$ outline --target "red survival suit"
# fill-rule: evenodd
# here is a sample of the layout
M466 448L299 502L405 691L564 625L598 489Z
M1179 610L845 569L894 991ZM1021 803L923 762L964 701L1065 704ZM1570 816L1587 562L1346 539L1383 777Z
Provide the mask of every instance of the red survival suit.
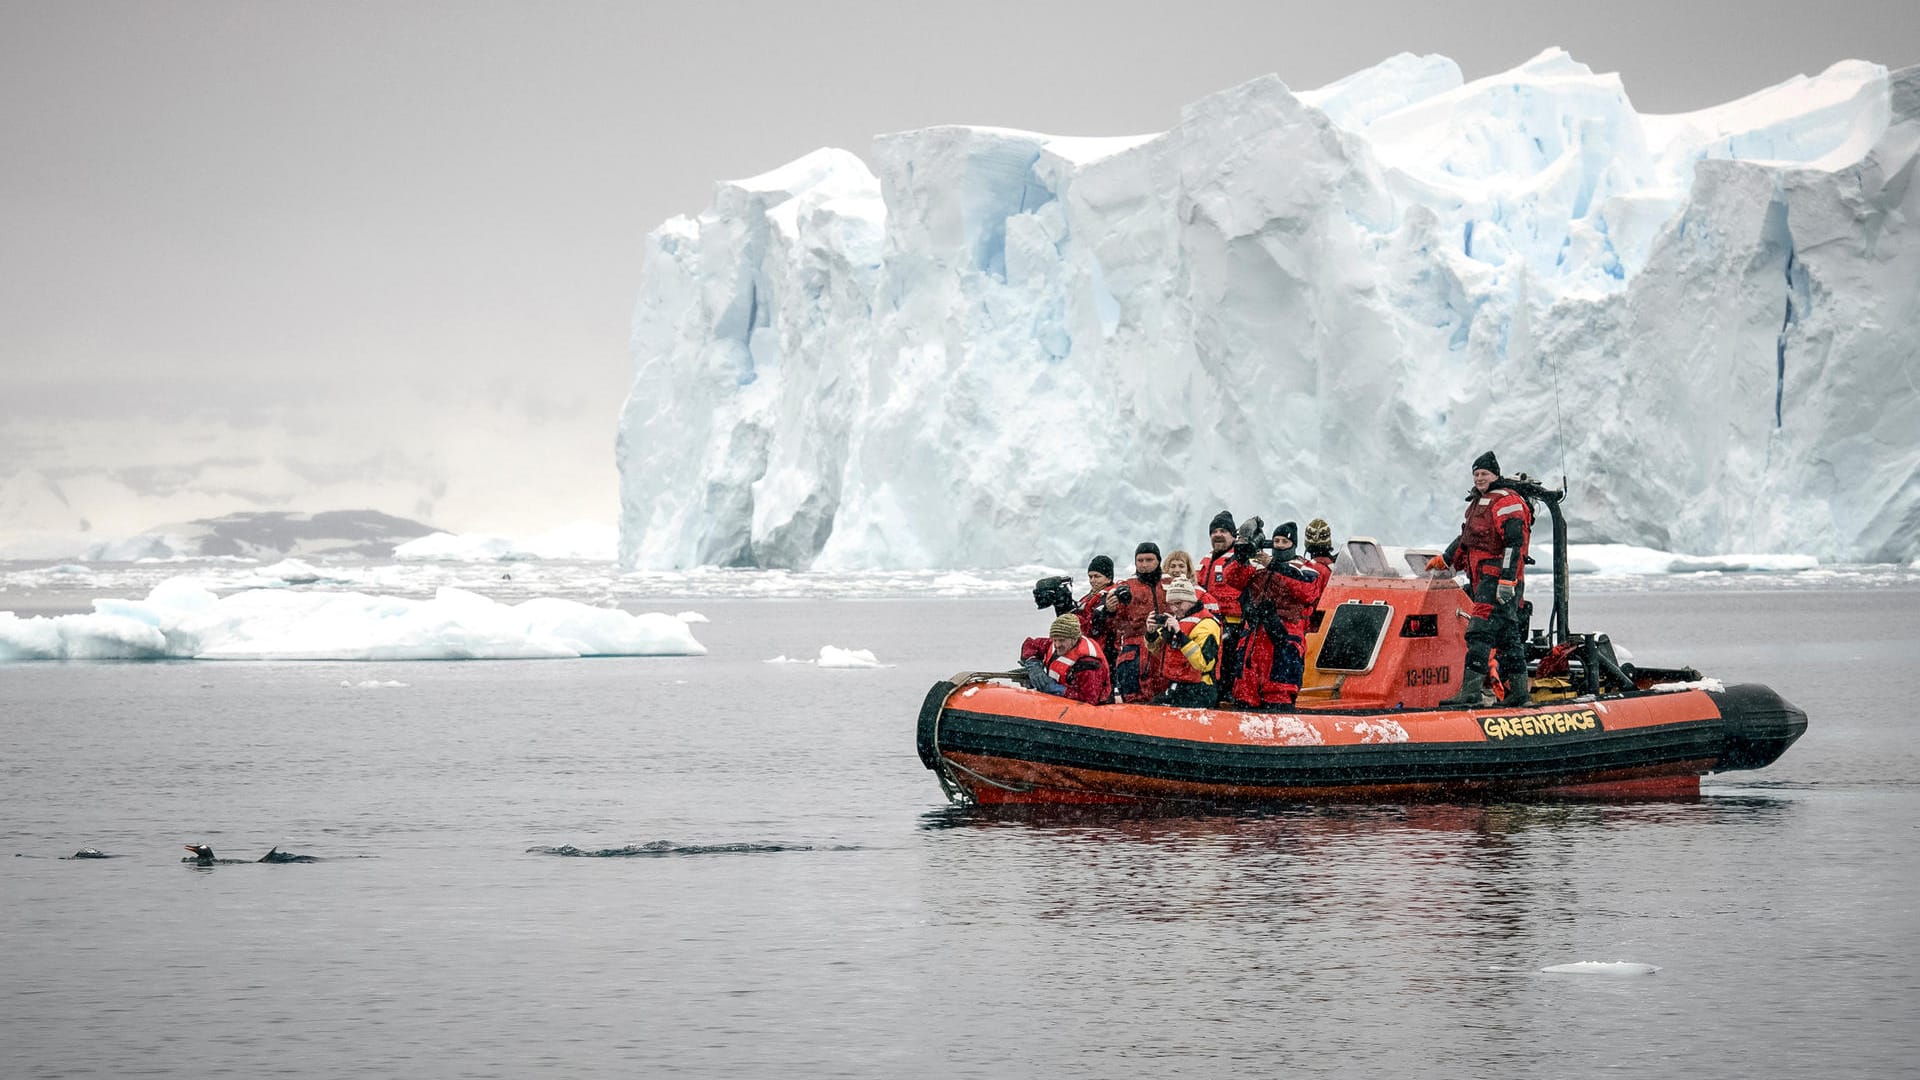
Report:
M1105 611L1103 604L1113 585L1103 589L1093 589L1078 603L1075 613L1080 621L1083 635L1090 637L1099 644L1103 657L1117 656L1118 643L1115 636L1114 620L1118 614Z
M1252 569L1251 564L1230 548L1225 552L1209 555L1200 562L1198 584L1216 600L1221 631L1222 657L1215 671L1215 680L1223 696L1229 696L1236 676L1239 651L1236 646L1242 631L1243 618L1240 597L1240 587L1231 582L1244 579L1244 571Z
M1465 669L1488 675L1490 654L1497 651L1503 672L1525 674L1525 642L1526 622L1522 615L1524 571L1534 514L1530 502L1509 487L1505 477L1495 480L1485 493L1470 492L1462 531L1440 558L1449 566L1468 575L1466 590L1471 601ZM1511 584L1511 598L1503 603L1498 595L1501 583Z
M1233 699L1247 706L1292 705L1304 674L1304 640L1308 619L1325 588L1329 571L1307 560L1297 557L1276 561L1264 568L1241 563L1227 575L1238 589L1244 623L1233 644L1236 659L1234 680L1229 690Z
M1160 574L1156 571L1151 586L1137 575L1124 582L1130 593L1129 602L1109 615L1109 626L1117 644L1113 664L1116 668L1131 661L1137 663L1138 687L1130 690L1123 682L1118 688L1126 701L1141 702L1149 700L1161 687L1157 657L1149 654L1146 632L1147 617L1152 614L1171 611Z

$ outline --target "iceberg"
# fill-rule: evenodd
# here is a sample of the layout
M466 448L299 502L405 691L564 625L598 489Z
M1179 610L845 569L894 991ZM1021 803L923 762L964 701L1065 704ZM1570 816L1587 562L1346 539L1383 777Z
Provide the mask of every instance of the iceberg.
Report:
M669 220L648 236L631 336L634 377L617 429L621 564L648 571L711 566L837 571L1083 564L1092 551L1125 554L1140 539L1201 538L1220 507L1272 521L1327 516L1339 534L1431 542L1457 530L1470 460L1492 447L1511 471L1568 484L1573 538L1718 559L1734 553L1905 563L1920 555L1920 215L1920 73L1850 60L1714 108L1669 117L1636 112L1619 80L1552 49L1510 71L1468 82L1447 57L1402 55L1311 92L1265 76L1190 104L1167 132L1094 139L955 125L880 136L866 158L827 148L754 178L720 183L706 211Z
M547 596L509 605L447 585L425 600L362 593L251 589L220 597L193 578L175 577L157 584L144 600L98 599L91 614L22 617L0 610L0 661L192 658L206 660L428 660L560 658L591 656L704 655L706 651L681 619L661 613L630 614Z

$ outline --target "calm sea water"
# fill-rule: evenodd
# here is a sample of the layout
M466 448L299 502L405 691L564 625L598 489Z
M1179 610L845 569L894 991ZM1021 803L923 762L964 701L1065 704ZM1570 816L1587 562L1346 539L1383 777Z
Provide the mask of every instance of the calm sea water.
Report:
M1767 681L1810 712L1810 732L1771 769L1712 778L1699 802L1346 807L1212 816L988 820L949 809L913 751L914 714L928 684L957 670L1011 665L1020 635L1044 625L1024 597L894 600L695 600L646 606L705 611L707 658L434 664L37 664L0 667L0 856L0 982L0 1069L7 1077L1042 1076L1911 1076L1920 1060L1920 766L1910 688L1920 681L1920 590L1666 592L1579 600L1575 627L1607 630L1645 663L1691 663L1727 681ZM274 846L325 858L314 865L181 866L181 844L252 860ZM764 661L815 654L821 644L873 649L889 668L849 671ZM1631 961L1660 967L1642 976L1546 975L1541 968L1578 961ZM568 847L629 855L573 858L530 850ZM118 858L61 861L87 845Z

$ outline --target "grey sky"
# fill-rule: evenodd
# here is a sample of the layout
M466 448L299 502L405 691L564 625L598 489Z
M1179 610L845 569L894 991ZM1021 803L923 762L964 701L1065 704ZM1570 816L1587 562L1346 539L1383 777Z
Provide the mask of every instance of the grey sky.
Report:
M703 208L715 180L759 173L825 144L866 153L873 134L954 121L1071 134L1163 131L1187 101L1267 72L1310 89L1401 51L1446 53L1473 79L1558 44L1597 70L1618 70L1642 112L1698 109L1852 56L1897 66L1920 61L1920 22L1909 3L1787 3L1437 4L853 3L35 3L0 1L0 535L84 517L105 532L254 505L313 510L363 504L457 528L521 531L615 514L612 423L627 384L625 344L644 234L670 215Z

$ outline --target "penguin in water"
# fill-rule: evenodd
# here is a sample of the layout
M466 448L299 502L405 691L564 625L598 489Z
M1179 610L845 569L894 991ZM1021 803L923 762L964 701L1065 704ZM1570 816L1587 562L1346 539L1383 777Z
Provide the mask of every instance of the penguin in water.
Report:
M309 863L321 861L318 857L280 852L276 846L258 860L230 859L216 858L210 845L184 845L185 850L194 853L189 857L183 858L181 862L202 866L227 865L241 865L249 862L268 863Z

